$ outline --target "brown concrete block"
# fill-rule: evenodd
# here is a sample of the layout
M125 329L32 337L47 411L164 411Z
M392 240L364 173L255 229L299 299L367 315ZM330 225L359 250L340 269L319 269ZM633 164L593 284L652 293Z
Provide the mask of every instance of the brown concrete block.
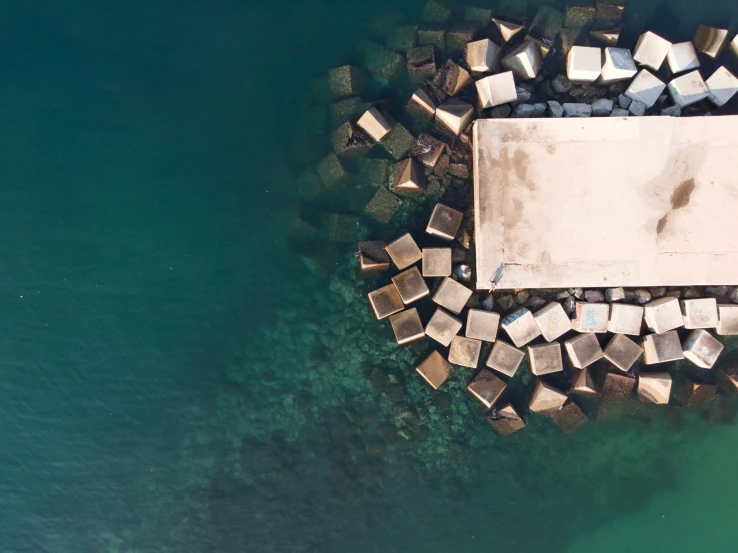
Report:
M669 401L672 384L671 376L665 371L660 373L640 373L638 376L638 386L637 393L639 400L650 403L663 404L667 404Z
M415 369L432 388L438 389L447 379L453 371L451 364L446 361L440 353L434 351Z
M445 240L453 240L457 233L463 217L463 213L439 203L435 206L426 229L427 233Z
M722 388L731 395L738 395L738 365L732 365L723 368L718 375L718 381L721 387Z
M602 333L607 331L610 309L610 305L606 303L592 303L576 302L574 317L572 320L572 328L577 331L582 333L589 332Z
M416 139L407 130L403 125L396 123L382 138L381 143L392 158L397 161L406 156L408 152L412 149Z
M517 347L522 347L534 339L540 336L541 332L533 316L529 310L525 308L521 308L506 317L502 320L501 325L515 345Z
M396 181L391 184L390 189L397 194L406 196L424 194L426 187L426 179L423 171L418 162L414 158L409 158L399 162L394 170L398 172L398 177Z
M664 297L648 302L644 307L644 318L648 327L651 332L659 334L681 327L684 323L678 299L671 297Z
M640 336L643 321L644 311L644 307L639 305L632 305L616 303L611 305L607 328L608 332L616 334L623 334Z
M467 337L489 342L495 342L499 325L500 315L497 313L476 309L468 309L465 333Z
M331 188L338 185L348 174L342 166L335 153L331 153L321 161L316 168L317 172L326 188Z
M459 314L462 310L471 296L473 292L450 277L446 277L439 286L433 296L433 301L455 314Z
M530 363L531 372L536 375L541 375L563 371L563 366L560 343L555 342L554 343L540 344L527 347Z
M567 400L567 395L561 392L552 386L539 380L529 402L529 408L531 411L543 414L561 409Z
M377 319L382 319L399 312L404 308L404 305L398 291L394 284L390 284L368 294L369 300L372 308Z
M724 348L723 344L716 339L704 329L698 329L692 331L686 338L682 345L682 348L684 357L695 365L702 368L709 369L713 367Z
M588 418L580 408L572 401L568 401L558 412L554 412L550 415L554 423L566 434L570 434L572 433L588 422Z
M389 269L390 263L390 258L385 249L386 243L382 241L366 241L359 242L357 251L358 255L360 270L365 273L381 272Z
M524 352L512 346L501 340L497 340L494 345L490 353L486 362L487 366L505 375L512 377L517 370L524 357Z
M422 253L410 234L406 233L386 246L386 250L393 262L400 271L415 263L422 258Z
M437 308L430 320L426 326L425 333L431 338L435 340L444 346L448 347L453 339L458 333L462 326L462 322L449 314L441 308Z
M627 376L608 372L605 377L602 390L602 394L605 402L615 404L622 404L627 403L632 394L635 383L635 379Z
M423 327L416 309L412 308L390 316L390 322L399 345L404 345L411 342L424 338L425 334Z
M557 339L572 329L571 322L563 308L558 302L552 302L547 305L535 313L534 317L544 339L549 342Z
M603 352L596 337L593 333L589 333L576 336L564 342L569 358L573 367L582 369L590 365L603 357Z
M492 24L496 26L500 32L503 42L509 42L511 39L525 28L525 25L519 24L512 22L505 21L497 18L491 18Z
M456 336L452 339L449 351L449 362L462 366L476 369L477 367L481 350L482 342L478 340Z
M717 393L717 386L712 384L702 383L698 383L685 378L681 386L680 401L684 408L701 410L707 408L714 399Z
M672 330L659 334L654 334L648 335L643 338L642 346L644 351L644 360L647 365L675 361L684 359L682 348L677 332Z
M483 369L466 389L487 409L491 409L492 407L506 389L506 383L496 376L489 370Z
M738 335L738 305L722 304L718 306L718 323L716 331L717 335Z
M373 217L380 222L388 224L401 205L401 200L394 194L385 188L379 188L365 208L365 212Z
M617 368L626 373L640 357L644 351L641 347L626 336L622 334L616 334L607 345L603 353L604 357Z
M430 45L426 45L410 49L407 54L407 69L409 77L416 82L420 82L433 76L437 70L435 58L435 51L434 47Z
M328 73L328 86L331 97L336 100L360 95L361 90L361 83L362 81L360 69L354 66L348 65L330 69Z
M513 72L520 80L526 80L535 78L542 67L543 62L540 51L537 45L530 41L525 41L520 45L505 55L501 62L504 68Z
M481 74L494 72L498 64L499 60L500 48L495 43L488 39L477 40L466 45L466 50L465 55L466 61L473 74Z
M451 275L452 267L452 252L451 248L423 248L422 253L422 272L424 277L443 277Z
M440 130L457 137L464 131L471 121L474 109L471 105L467 103L454 98L451 98L436 108L436 121L440 126Z
M701 52L713 59L717 58L728 43L728 30L700 25L699 26L694 36L693 41L697 49Z
M466 70L450 60L447 60L434 77L432 82L444 92L450 96L454 96L472 82L471 76Z
M690 329L696 329L713 328L717 327L718 321L718 317L717 304L715 298L702 298L696 299L681 300L680 304L685 328Z
M421 274L417 267L413 267L393 277L392 282L396 287L405 305L412 303L425 296L429 295L429 290Z
M519 415L512 406L508 404L500 409L499 410L495 410L488 415L488 421L499 435L504 436L510 435L525 427L525 422Z
M416 158L425 166L430 168L434 167L445 150L446 146L443 142L430 135L422 132L412 146L410 151L410 155Z
M365 132L376 142L380 142L391 129L391 125L378 109L376 107L372 107L364 113L358 121L356 125Z
M587 368L578 372L571 387L570 392L575 394L593 396L599 393L595 382L589 369Z

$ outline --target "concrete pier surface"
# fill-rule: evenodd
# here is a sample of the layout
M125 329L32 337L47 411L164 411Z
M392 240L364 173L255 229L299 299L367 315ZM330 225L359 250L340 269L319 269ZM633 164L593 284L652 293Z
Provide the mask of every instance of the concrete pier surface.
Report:
M738 116L682 118L664 117L565 119L478 119L473 132L477 289L502 288L539 288L733 284L738 260L738 165Z

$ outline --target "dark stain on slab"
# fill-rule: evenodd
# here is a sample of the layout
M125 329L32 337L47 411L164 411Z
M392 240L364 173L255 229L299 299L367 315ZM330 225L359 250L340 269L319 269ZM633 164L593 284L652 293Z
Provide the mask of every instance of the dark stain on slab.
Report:
M691 195L695 188L695 182L693 177L680 183L674 190L671 197L672 210L681 209L690 203Z

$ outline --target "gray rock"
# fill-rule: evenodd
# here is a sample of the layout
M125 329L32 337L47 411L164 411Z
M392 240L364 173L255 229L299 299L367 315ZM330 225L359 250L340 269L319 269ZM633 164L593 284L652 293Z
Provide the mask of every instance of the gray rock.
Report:
M524 104L524 103L516 106L511 117L516 118L527 118L534 117L536 113L536 110L534 106L530 104Z
M564 113L563 107L561 106L559 102L555 101L548 101L548 111L551 117L558 118L562 117Z
M593 102L591 106L593 116L606 116L610 114L613 108L613 101L605 98L601 98Z
M482 308L483 309L487 311L493 311L494 305L494 298L492 294L489 294L482 300L480 304Z
M515 298L511 295L506 295L501 297L497 300L497 304L499 308L503 311L507 311L511 309L515 304Z
M666 293L666 288L662 286L663 287L652 287L648 289L651 294L652 299L663 297Z
M605 298L604 294L599 290L587 290L584 295L586 301L594 303L599 302L604 302Z
M636 289L634 292L634 296L633 300L634 302L642 305L648 303L652 298L652 297L649 291L644 289Z
M732 290L729 296L730 300L734 303L738 303L738 287Z
M716 296L726 296L729 291L729 287L723 285L721 286L709 286L705 288L705 291L710 294Z
M590 105L582 103L564 103L563 108L565 113L565 117L590 117L592 114L592 108Z
M681 108L679 105L675 105L670 107L662 109L660 113L661 113L662 116L666 116L679 117L681 114Z
M584 292L582 288L571 288L567 291L573 296L577 299L582 299L583 295L584 297Z
M646 111L646 105L639 101L633 100L629 107L629 112L636 116L643 116Z
M517 99L512 103L515 105L524 103L528 101L531 97L531 92L521 86L517 86L516 89L517 95Z
M469 265L464 264L460 264L453 268L453 275L460 281L466 283L470 283L472 276L472 271Z
M663 94L659 96L657 101L658 101L659 104L663 104L667 99L669 97L665 94Z
M626 117L629 115L629 111L627 109L617 108L613 108L613 109L609 116L612 117Z
M511 106L507 104L504 104L499 106L493 107L490 111L490 118L507 118L511 114L512 110Z
M606 301L611 302L621 301L625 299L625 293L622 287L616 288L609 288L605 291L605 295Z
M567 298L571 295L568 291L564 290L557 293L556 298L558 300L562 300Z
M570 296L564 300L563 304L562 304L565 311L568 315L572 315L574 312L576 304L576 299L572 296Z
M524 306L530 310L536 311L546 305L547 301L538 296L532 296Z
M564 74L559 74L551 81L551 85L554 91L558 93L566 93L571 89L572 85L568 78Z
M530 297L530 293L525 290L521 290L521 291L517 293L516 298L517 303L521 305L525 304L528 300Z
M534 117L542 117L544 116L546 112L547 104L545 103L536 103L532 105L535 109L535 112Z
M692 287L688 287L683 290L682 297L684 299L695 299L700 297L700 295L696 288Z
M624 109L628 109L632 101L630 97L623 95L625 94L620 94L618 97L618 104L620 108Z

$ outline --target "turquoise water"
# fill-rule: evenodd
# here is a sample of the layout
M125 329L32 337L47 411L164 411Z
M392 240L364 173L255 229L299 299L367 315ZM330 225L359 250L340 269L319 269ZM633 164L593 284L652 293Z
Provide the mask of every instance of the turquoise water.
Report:
M737 427L707 422L705 413L631 407L619 422L589 424L572 436L564 436L546 420L532 420L528 429L506 440L495 436L476 404L462 392L470 375L457 371L444 392L432 394L411 369L424 347L395 348L389 328L370 320L364 295L376 283L355 281L351 243L311 250L303 242L305 227L295 227L300 206L294 178L306 163L314 163L327 151L326 136L299 116L313 100L313 81L331 67L351 60L358 41L368 36L378 2L119 2L5 2L0 19L0 166L2 207L0 352L0 552L264 552L485 551L577 553L581 551L736 551ZM669 3L655 21L656 3L631 3L633 26L656 22L675 40L689 39L696 22L738 25L736 7L717 2ZM351 195L325 199L325 211L362 212L366 190L352 188ZM416 20L423 2L394 4ZM397 233L361 220L372 237ZM322 214L301 204L304 218L316 223Z

